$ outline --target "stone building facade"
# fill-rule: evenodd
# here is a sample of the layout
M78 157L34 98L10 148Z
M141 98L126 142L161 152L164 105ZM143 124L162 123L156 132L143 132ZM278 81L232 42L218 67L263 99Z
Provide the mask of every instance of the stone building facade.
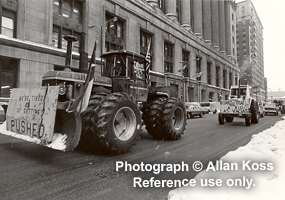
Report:
M264 70L264 64L263 41L263 27L253 4L250 0L246 0L238 3L237 6L237 44L238 52L237 57L240 69L241 84L247 84L260 87L260 91L257 95L264 100L266 99L267 85L265 85Z
M0 63L1 85L0 96L9 97L9 88L40 86L42 76L46 71L62 69L64 65L66 44L63 38L64 35L71 34L76 36L78 40L74 45L73 52L72 69L79 72L79 65L86 66L86 53L91 54L96 39L97 41L97 73L100 74L100 55L106 51L124 49L144 55L151 40L151 86L172 85L176 86L181 97L186 101L218 101L218 93L221 92L223 98L228 98L230 86L238 83L240 70L237 63L236 56L236 4L231 0L104 0L51 0L42 1L30 0L26 1L20 0L0 0L1 25L0 44Z

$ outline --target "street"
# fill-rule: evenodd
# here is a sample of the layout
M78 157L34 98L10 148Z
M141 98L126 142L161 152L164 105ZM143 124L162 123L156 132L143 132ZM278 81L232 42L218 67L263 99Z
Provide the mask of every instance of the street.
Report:
M130 153L121 155L107 155L101 152L91 152L79 147L75 151L66 153L54 150L4 135L0 134L0 156L1 162L0 166L1 178L0 189L1 199L104 199L108 200L113 199L123 200L144 199L166 199L168 193L174 187L155 188L141 188L133 186L134 177L139 177L144 180L153 177L157 180L165 180L191 179L198 173L191 169L187 171L175 173L166 171L162 171L158 174L142 171L132 172L121 169L116 172L116 162L123 161L132 164L139 164L142 162L146 164L171 164L184 162L190 165L195 161L200 161L204 163L218 159L228 152L246 144L250 141L252 135L260 132L274 125L282 116L266 116L260 119L259 123L249 126L245 126L243 118L235 118L233 122L219 125L216 114L210 114L200 118L188 119L185 133L180 140L172 141L163 141L155 140L143 129L134 151Z

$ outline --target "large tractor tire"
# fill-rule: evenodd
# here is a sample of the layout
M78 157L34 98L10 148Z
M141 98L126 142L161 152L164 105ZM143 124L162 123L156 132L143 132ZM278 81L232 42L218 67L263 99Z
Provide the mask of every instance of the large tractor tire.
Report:
M102 100L106 98L107 94L108 93L101 92L103 93L97 93L91 96L89 101L87 109L81 114L82 122L82 134L83 140L87 133L90 132L90 128L92 125L92 123L91 118L95 116L93 115L96 115L96 108L101 104Z
M259 110L258 103L254 101L252 101L250 109L251 113L251 122L254 123L258 123L259 121Z
M218 120L219 124L222 124L220 125L224 124L224 117L220 112L218 115Z
M176 98L172 97L170 97L164 102L158 114L157 122L155 127L153 127L156 131L156 137L161 139L174 140L181 138L181 137L184 132L186 125L186 109L183 103Z
M171 140L175 140L181 138L182 134L183 134L186 127L187 122L186 115L186 109L184 104L176 98L172 97L166 100L164 104L161 111L160 112L160 116L158 120L158 131L159 129L162 137L162 138Z
M159 116L160 111L166 100L166 98L164 97L161 97L153 99L152 100L143 104L143 108L142 110L143 114L142 118L146 126L146 129L150 135L156 138L157 138L161 135L160 134L157 129L157 124Z
M250 115L246 115L245 118L245 124L246 126L250 126L251 124L251 116Z
M139 132L141 127L141 119L140 112L137 105L133 101L132 97L124 93L110 93L106 98L102 100L100 105L96 109L96 113L91 119L92 124L90 130L92 133L92 142L96 143L101 148L111 153L118 154L126 153L131 151L137 140L139 136Z

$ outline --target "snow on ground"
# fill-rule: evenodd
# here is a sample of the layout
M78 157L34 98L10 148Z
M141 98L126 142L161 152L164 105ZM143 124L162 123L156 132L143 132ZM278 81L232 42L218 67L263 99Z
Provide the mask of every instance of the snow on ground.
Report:
M285 176L285 117L270 128L263 131L253 136L250 142L245 146L241 147L234 151L228 153L217 162L215 168L211 165L207 165L208 170L207 169L201 172L194 178L196 181L196 185L179 188L170 191L168 195L168 200L241 200L255 199L264 200L272 199L277 200L285 199L285 189L284 191ZM218 182L219 186L210 186L214 181ZM207 178L209 184L208 186L204 185Z

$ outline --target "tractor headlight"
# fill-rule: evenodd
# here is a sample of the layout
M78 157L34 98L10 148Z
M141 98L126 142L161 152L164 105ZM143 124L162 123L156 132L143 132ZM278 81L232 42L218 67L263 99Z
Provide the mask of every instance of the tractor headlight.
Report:
M66 94L66 89L65 82L63 83L61 83L57 86L59 86L59 95L63 95Z

